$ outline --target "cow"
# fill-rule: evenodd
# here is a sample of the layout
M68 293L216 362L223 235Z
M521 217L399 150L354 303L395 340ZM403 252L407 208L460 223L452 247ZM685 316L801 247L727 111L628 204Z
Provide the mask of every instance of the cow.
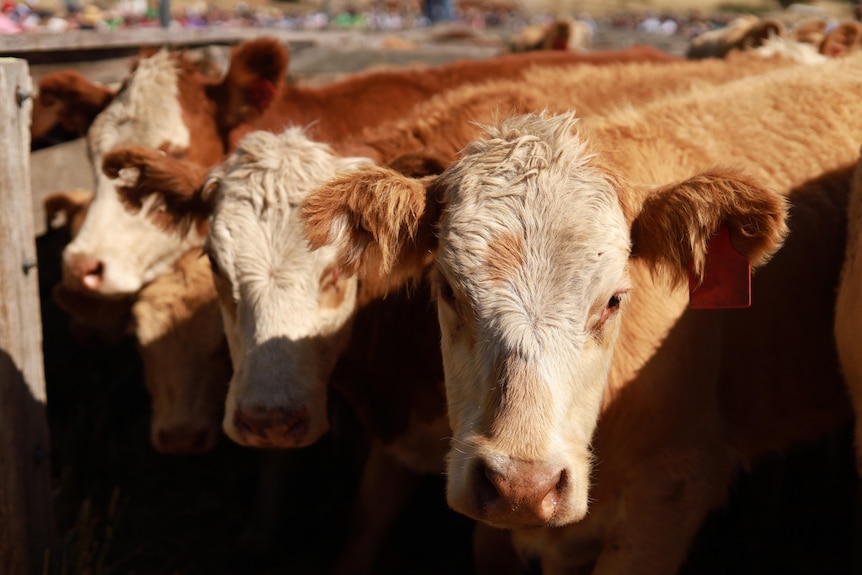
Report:
M142 362L144 381L151 400L152 412L150 429L152 446L161 453L189 454L209 452L214 448L221 433L221 417L232 369L208 261L198 247L179 257L169 273L161 275L141 289L131 308L132 322L131 326Z
M745 216L765 219L745 228L765 242L740 245L740 222L727 224L732 244L755 265L777 249L784 234L782 205L755 181L786 193L809 179L851 163L858 150L862 121L852 119L862 60L854 57L815 68L788 69L736 82L719 91L669 99L628 112L577 122L572 114L548 118L529 116L509 120L474 144L438 178L412 180L378 167L365 167L329 183L304 202L304 213L311 246L341 247L341 263L365 276L416 278L427 274L428 255L436 253L435 282L453 447L447 465L447 497L452 508L489 525L513 529L584 524L591 538L580 551L599 551L595 573L674 573L703 515L720 501L732 471L751 457L820 432L840 409L833 410L792 432L777 427L776 436L759 439L752 412L739 425L739 445L722 436L722 418L705 385L697 408L668 413L662 420L687 422L695 427L679 436L705 442L677 454L689 459L653 459L646 492L674 495L660 504L673 514L672 520L637 494L639 482L626 478L611 498L617 503L646 505L642 512L603 505L587 516L591 474L604 472L605 466L592 467L592 444L602 442L600 420L637 385L639 375L660 351L686 306L686 291L669 288L659 278L669 278L671 286L688 283L688 272L704 269L702 248L724 220L700 201L735 207L743 190L765 202ZM656 363L660 381L693 381L708 364L733 371L731 356L706 362ZM696 356L687 342L716 342L715 319L703 314L685 323L674 350ZM654 422L626 432L625 441L650 440L677 431ZM814 365L830 374L829 352L821 351ZM788 385L812 391L802 371ZM817 297L835 290L827 275ZM555 572L555 557L545 554L546 572ZM670 530L668 536L646 542L641 538ZM558 558L557 569L578 561ZM716 483L686 480L713 476ZM815 403L799 404L816 412Z
M852 191L849 200L847 238L844 261L841 273L834 316L834 334L843 372L856 415L855 434L855 441L857 453L857 468L862 476L862 406L862 352L858 341L860 321L862 317L862 242L862 159L853 174Z
M220 423L231 367L208 260L197 247L180 257L169 272L160 276L144 287L133 301L125 299L117 301L69 292L60 284L54 288L53 295L61 309L70 314L76 333L94 329L105 341L116 342L131 334L134 338L141 358L144 381L152 406L150 433L151 444L158 452L180 454L203 453L212 450L220 434ZM93 195L88 189L51 193L44 201L48 221L67 227L72 238L78 233Z
M203 243L202 231L192 228L187 235L166 234L146 218L136 217L121 209L115 191L115 184L99 170L103 155L118 146L139 145L209 167L220 161L242 135L253 129L280 130L289 125L310 126L316 138L333 143L369 125L404 114L416 103L459 84L500 77L516 77L532 66L623 61L671 61L679 59L658 49L642 46L617 51L582 53L564 52L509 55L483 60L465 60L427 69L367 72L324 86L309 87L292 85L285 78L289 55L282 44L273 38L260 38L241 43L232 55L229 67L223 79L215 80L182 55L161 51L138 62L137 67L119 91L87 83L79 75L60 73L42 78L36 107L40 117L57 119L88 138L88 150L95 169L96 195L80 233L63 254L63 282L69 289L108 297L131 294L163 272L184 252Z
M765 57L780 54L800 61L816 63L828 58L843 56L858 49L862 35L862 25L854 21L831 23L824 20L816 20L806 21L788 30L782 22L771 18L761 19L751 15L742 15L723 28L706 32L692 39L686 55L690 59L725 57L729 54L740 51L750 51Z

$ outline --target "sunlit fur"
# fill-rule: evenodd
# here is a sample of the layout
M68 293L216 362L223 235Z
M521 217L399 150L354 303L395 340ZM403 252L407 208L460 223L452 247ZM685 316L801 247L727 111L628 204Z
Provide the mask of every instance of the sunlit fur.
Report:
M220 291L226 332L235 371L227 398L224 429L231 438L240 443L279 445L282 439L253 437L238 431L234 421L238 410L247 413L281 410L289 414L306 408L310 414L309 428L299 443L304 445L317 440L328 428L326 413L326 382L348 335L356 294L356 277L339 273L332 247L311 251L305 239L298 208L315 184L366 161L361 159L336 157L326 145L312 142L294 127L279 135L256 131L245 138L232 156L212 172L209 186L214 187L214 209L206 249L217 264L216 285ZM285 447L296 444L284 439Z
M189 248L203 243L203 237L195 232L183 237L165 232L147 218L145 213L132 214L123 208L115 190L116 182L101 172L102 156L114 147L131 145L182 150L189 147L190 136L178 98L177 71L175 62L165 50L143 60L127 84L95 120L88 133L89 154L94 167L95 196L79 233L63 252L64 266L74 268L84 262L103 262L103 276L102 284L95 290L106 295L128 294L137 291L145 283L168 270L177 257Z

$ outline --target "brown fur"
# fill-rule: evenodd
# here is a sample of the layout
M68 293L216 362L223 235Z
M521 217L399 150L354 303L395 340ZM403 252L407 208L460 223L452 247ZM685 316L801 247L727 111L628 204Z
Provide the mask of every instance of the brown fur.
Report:
M47 135L57 124L79 136L84 136L95 118L113 99L115 93L111 88L90 82L79 73L72 70L65 70L46 74L39 83L38 95L34 100L31 128L31 138L36 139Z
M634 256L649 260L654 267L667 270L670 277L677 286L687 280L688 265L692 265L697 278L702 278L705 261L712 230L717 230L722 222L728 226L732 242L739 253L744 254L753 265L762 265L780 246L787 231L783 218L785 207L782 197L762 193L764 189L749 177L731 171L723 173L716 171L698 176L650 194L633 223L631 231ZM698 214L696 221L679 216L690 213ZM764 235L763 230L776 230L776 234ZM680 242L679 238L687 238L688 242Z
M497 78L517 78L526 70L537 65L561 65L578 63L597 64L630 61L674 61L679 59L649 46L636 46L622 50L581 53L561 52L544 52L528 54L515 54L480 60L463 60L420 70L405 70L370 72L355 74L342 81L316 87L292 85L283 80L278 86L278 93L270 106L256 120L251 112L243 117L248 125L233 125L226 123L220 126L229 147L246 133L256 129L278 131L290 125L310 126L310 133L315 140L334 143L342 140L366 127L403 115L419 102L459 85ZM236 110L244 105L216 99L218 107L226 106L225 118L234 114L230 109ZM236 58L232 61L231 68L245 68L245 63ZM262 47L275 40L260 39L254 41ZM226 82L221 89L222 93L234 90Z
M110 178L118 178L123 169L136 169L138 173L134 180L126 185L118 184L119 195L129 209L136 212L141 209L145 199L154 195L157 201L149 208L153 220L166 228L177 227L184 233L193 222L203 226L211 209L209 203L204 199L200 191L207 173L206 168L192 162L176 159L162 152L138 146L123 148L118 148L104 155L102 169Z

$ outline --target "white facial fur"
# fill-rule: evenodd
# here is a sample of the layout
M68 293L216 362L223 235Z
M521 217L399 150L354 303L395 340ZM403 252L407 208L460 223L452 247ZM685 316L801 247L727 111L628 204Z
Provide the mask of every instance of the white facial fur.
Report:
M105 295L133 294L145 284L166 271L189 248L202 245L203 238L194 228L185 236L161 229L148 218L146 208L133 215L121 205L116 189L117 181L107 177L101 170L103 156L112 149L122 146L136 145L152 148L164 147L174 150L188 149L190 137L178 98L177 70L167 51L162 51L153 56L142 60L127 84L95 120L88 133L89 151L95 175L95 196L79 233L64 251L64 274L73 273L76 268L102 263L101 280L83 278L82 289Z
M216 279L235 373L229 387L224 424L225 431L236 442L253 445L291 447L315 442L328 428L326 412L326 385L331 371L346 344L356 299L357 277L340 274L336 248L309 249L300 217L301 203L314 188L342 171L355 168L367 159L336 157L328 146L310 141L299 128L290 129L280 135L255 131L244 139L236 152L210 175L216 187L207 248L217 267ZM260 423L257 433L245 428L237 418ZM305 412L306 420L293 429L296 415Z
M570 114L548 120L534 115L509 119L468 148L464 157L441 176L445 208L440 227L438 303L450 420L454 437L448 465L448 503L462 513L507 527L525 523L563 525L586 514L591 442L619 328L619 304L628 289L629 232L615 188L592 165L583 143L574 133L575 117ZM485 476L503 477L507 485L527 484L549 474L560 479L535 521L521 514L493 513L481 494Z

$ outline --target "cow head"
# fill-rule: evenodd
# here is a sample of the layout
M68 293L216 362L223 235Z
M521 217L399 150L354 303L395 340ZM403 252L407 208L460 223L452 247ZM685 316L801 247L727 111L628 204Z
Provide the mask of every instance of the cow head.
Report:
M142 180L121 190L129 202L141 206L153 202L162 207L157 216L174 220L168 224L185 230L188 224L209 216L209 230L205 249L210 259L234 369L227 396L223 426L229 437L241 444L266 447L297 447L315 442L328 428L326 387L331 372L348 339L357 297L357 276L337 261L335 248L312 250L306 241L299 212L304 199L318 185L369 160L337 157L328 146L310 141L298 127L278 135L257 131L243 139L235 153L211 172L207 181L199 187L186 186L180 178L161 190L149 178L157 159L138 150L116 150L106 161L135 165Z
M160 152L169 157L180 157L202 167L208 167L222 159L227 150L225 131L231 129L221 124L226 101L218 95L228 90L244 65L248 50L238 50L230 62L231 72L220 82L203 73L183 55L163 50L140 60L133 73L87 127L88 151L95 170L95 196L79 234L63 253L63 280L67 289L103 296L116 296L133 293L160 274L167 272L178 257L192 247L202 245L204 237L199 229L191 228L183 235L168 233L144 215L130 213L122 208L116 188L134 174L105 173L101 170L104 156L118 147L137 146ZM283 47L272 39L260 39L248 44L275 46L281 49L278 63L287 65ZM255 101L262 106L272 101L262 97Z
M656 190L627 184L592 153L574 130L575 118L569 114L550 118L533 115L511 118L466 149L464 156L438 178L417 182L378 168L365 168L337 179L307 200L308 228L317 245L339 245L345 262L373 257L414 267L410 251L434 249L426 242L404 242L405 236L420 235L417 226L438 226L437 267L433 273L441 329L448 406L453 435L447 478L449 504L460 513L501 527L563 525L581 519L587 511L591 460L590 445L598 420L621 323L642 312L629 306L633 290L645 289L630 271L635 263L660 272L675 285L686 282L689 269L702 274L709 238L724 224L736 249L756 265L778 248L786 232L784 200L733 171L715 170ZM367 199L358 210L348 199L364 195Z
M231 369L218 303L208 261L199 249L194 249L181 257L170 272L162 275L141 290L132 308L133 327L143 365L145 383L151 399L151 443L159 451L165 453L203 453L213 449L220 432L220 422Z

